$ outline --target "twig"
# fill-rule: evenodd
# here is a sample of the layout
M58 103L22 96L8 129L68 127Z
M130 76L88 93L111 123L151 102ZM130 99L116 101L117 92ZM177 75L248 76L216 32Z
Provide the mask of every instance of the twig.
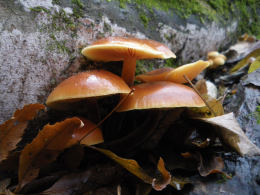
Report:
M215 117L218 115L214 112L214 111L210 106L206 100L205 99L196 88L194 85L189 79L186 75L183 75L183 76L185 79L192 87L195 91L201 98L206 105Z
M134 87L129 93L127 96L123 97L120 101L112 110L113 111L109 111L111 112L107 114L98 124L85 135L79 140L79 143L86 137L99 127L103 122L113 114L126 99L134 92Z

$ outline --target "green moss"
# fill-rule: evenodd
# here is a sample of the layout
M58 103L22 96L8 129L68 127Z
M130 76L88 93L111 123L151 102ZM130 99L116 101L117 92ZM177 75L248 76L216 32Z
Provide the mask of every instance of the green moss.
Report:
M143 74L147 72L152 71L154 67L154 64L146 60L138 60L136 63L136 73L134 74L138 75Z
M30 9L31 11L36 12L41 12L50 13L50 11L46 8L39 6L31 8Z
M240 33L247 33L256 35L259 39L260 35L260 18L257 13L257 9L260 9L260 0L235 0L237 1L229 0L113 0L120 2L120 7L125 8L128 3L136 4L138 8L144 7L151 11L154 9L165 11L171 13L174 9L174 13L178 14L181 18L188 18L192 15L197 15L203 24L207 20L211 21L215 21L222 24L226 24L227 19L231 17L240 17L239 27L240 29ZM140 20L147 22L145 15L140 15Z
M144 14L146 13L140 13L139 16L145 28L147 28L149 23L149 18Z
M171 58L170 59L166 59L164 65L166 67L170 67L175 68L179 66L177 65L175 59Z

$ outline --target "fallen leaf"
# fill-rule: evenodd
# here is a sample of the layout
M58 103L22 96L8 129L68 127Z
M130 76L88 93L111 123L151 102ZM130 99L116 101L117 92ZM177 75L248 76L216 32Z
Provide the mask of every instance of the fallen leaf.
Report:
M108 150L95 147L91 146L89 146L89 147L102 153L110 158L119 164L126 169L131 173L133 174L145 182L145 183L152 184L153 178L148 175L139 165L135 160L122 158L118 156L114 153Z
M249 68L248 73L251 73L255 71L260 68L260 56L258 56L254 62L252 62Z
M214 98L206 96L206 97L204 96L208 104L214 112L214 115L211 111L207 106L194 108L188 108L188 115L191 117L199 117L210 118L215 116L220 116L224 114L224 108L223 108L221 100L218 100Z
M38 176L40 168L54 161L60 152L78 142L76 139L72 139L73 132L82 126L82 121L76 117L72 117L74 118L67 119L61 122L58 122L53 125L47 125L38 133L37 137L33 139L33 141L24 148L21 153L19 163L19 169L18 176L19 182L15 192L19 192L19 191L23 186L31 181Z
M196 153L199 155L199 163L198 170L201 176L205 177L211 174L218 173L223 173L224 163L221 157L212 156L214 157L208 156L205 157L200 154L200 153Z
M37 114L39 111L45 109L45 106L41 104L31 104L24 106L21 110L17 110L14 114L13 117L4 123L0 125L0 162L6 159L7 159L9 152L15 149L17 144L18 144L21 139L24 132L28 124L28 121L32 120Z
M216 132L224 143L232 148L236 151L242 156L246 155L251 156L256 155L260 155L260 150L256 145L251 142L240 127L233 113L229 113L224 115L211 118L197 118L200 120L210 124L214 126Z
M255 58L260 55L260 48L257 49L253 51L249 54L243 59L239 62L231 69L230 73L232 73L236 71L250 63L250 58L254 57Z
M158 169L161 174L162 178L158 177L154 178L147 174L144 169L140 167L140 166L135 160L122 158L118 156L112 152L108 150L95 147L91 146L89 146L89 147L102 153L119 164L131 173L136 176L144 182L152 185L153 189L157 190L161 190L163 189L169 184L174 187L177 185L171 184L171 176L169 172L165 169L164 164L164 162L161 157L158 163Z
M69 195L73 194L78 191L79 191L82 186L83 185L87 182L90 175L90 171L84 171L86 172L78 173L74 173L67 175L64 176L55 183L48 189L39 194L43 195Z
M166 170L165 165L165 164L162 158L160 157L159 161L158 162L157 168L159 171L161 175L162 176L158 178L154 178L152 182L152 186L155 190L160 191L165 188L169 183L170 185L171 179L171 174Z

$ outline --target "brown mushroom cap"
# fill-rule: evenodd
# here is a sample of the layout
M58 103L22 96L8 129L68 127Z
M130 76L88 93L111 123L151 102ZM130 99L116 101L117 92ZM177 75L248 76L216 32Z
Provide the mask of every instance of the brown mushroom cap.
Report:
M79 101L87 98L103 96L115 94L128 93L130 92L130 88L126 84L120 77L110 72L103 70L92 70L86 72L80 73L69 78L60 83L52 92L47 99L46 103L49 107L58 109L62 109L62 104L67 103Z
M187 83L187 82L184 77L185 74L191 81L193 79L199 74L206 68L210 65L210 62L206 61L199 60L199 61L181 66L175 69L171 68L164 68L156 70L140 75L137 76L136 79L143 82L162 81L169 81L177 83Z
M120 37L110 37L102 39L95 42L82 50L82 54L90 59L98 61L121 61L128 57L132 57L138 59L148 59L159 58L163 59L172 58L176 58L175 54L166 46L156 41L145 39L130 38Z
M175 54L166 46L158 42L151 40L146 40L134 38L114 37L109 37L97 41L82 50L82 54L86 56L87 58L98 61L124 61L123 69L122 72L122 76L126 83L131 86L133 84L135 73L136 64L136 60L141 59L148 59L159 58L163 59L172 58L176 58Z
M98 144L104 142L102 131L98 126L89 120L82 117L79 117L80 119L84 124L84 126L75 130L73 134L73 138L78 140L82 139L80 143L82 144L89 145L93 145Z
M152 82L140 84L141 85L134 86L135 91L123 102L117 111L119 112L137 109L165 108L182 107L202 107L206 105L201 98L196 93L193 89L184 85L170 82L166 81L160 81L158 82Z

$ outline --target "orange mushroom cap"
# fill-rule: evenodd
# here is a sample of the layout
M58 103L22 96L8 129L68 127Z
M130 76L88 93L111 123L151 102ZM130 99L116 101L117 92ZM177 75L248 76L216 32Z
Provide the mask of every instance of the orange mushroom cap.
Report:
M97 41L82 50L82 54L90 59L98 61L124 61L123 69L122 72L122 76L128 85L132 85L134 80L136 64L136 60L141 59L148 59L159 58L163 59L172 58L176 58L175 54L165 45L155 41L151 40L147 40L134 38L114 37L109 37Z
M119 112L137 109L165 108L182 107L202 107L206 105L199 96L193 89L189 87L184 85L166 81L160 81L158 82L153 82L145 83L138 85L134 86L134 91L120 106L117 111Z
M80 119L84 124L84 126L75 130L73 134L73 138L77 140L81 140L81 144L89 145L93 145L98 144L104 142L103 135L101 129L95 124L89 120L85 119L86 118L79 117Z
M187 83L187 80L185 80L184 75L185 75L191 80L193 79L199 74L206 68L210 65L210 62L206 61L199 60L199 61L181 66L175 69L171 68L165 68L159 69L140 75L137 76L136 79L143 82L162 81L169 81L177 83Z
M107 95L129 93L130 89L122 79L118 76L110 72L103 70L92 70L86 72L80 73L69 78L60 83L51 93L47 99L46 103L48 107L59 109L63 109L64 103L67 103L79 101L83 99L94 97L106 96Z

